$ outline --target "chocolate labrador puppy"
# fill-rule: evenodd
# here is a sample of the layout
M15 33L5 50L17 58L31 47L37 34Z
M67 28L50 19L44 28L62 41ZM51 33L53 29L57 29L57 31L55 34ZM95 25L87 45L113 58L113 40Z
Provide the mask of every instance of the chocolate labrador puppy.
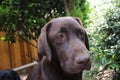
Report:
M42 28L41 33L38 40L38 51L40 56L42 56L42 60L35 66L32 72L28 77L27 80L82 80L82 74L83 70L89 70L91 67L91 63L89 51L89 47L88 38L85 29L84 29L82 24L78 18L68 17L58 17L60 18L56 18L50 21Z

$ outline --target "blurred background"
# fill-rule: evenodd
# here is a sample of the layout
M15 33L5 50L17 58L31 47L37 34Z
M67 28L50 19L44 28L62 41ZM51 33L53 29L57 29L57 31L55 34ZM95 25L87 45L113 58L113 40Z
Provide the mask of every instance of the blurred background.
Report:
M37 44L37 39L40 33L41 28L50 20L54 18L64 16L68 16L79 17L81 20L87 32L89 37L90 51L92 62L92 67L90 71L85 71L84 74L84 80L120 80L120 0L1 0L0 3L0 70L9 69L13 69L33 62L34 61L38 61ZM32 67L28 67L30 68L26 68L19 71L18 70L19 74L28 73L31 71Z

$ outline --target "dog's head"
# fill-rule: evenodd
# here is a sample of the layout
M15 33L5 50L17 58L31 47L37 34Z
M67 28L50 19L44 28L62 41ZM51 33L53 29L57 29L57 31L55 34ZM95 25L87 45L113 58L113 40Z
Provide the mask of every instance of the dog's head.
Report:
M70 74L74 74L82 72L84 70L89 70L91 68L91 64L89 51L89 47L88 38L85 29L84 29L82 24L78 18L66 17L59 17L61 18L56 18L47 23L42 29L41 33L38 40L38 50L39 54L43 56L47 56L48 60L51 61L55 54L51 53L54 51L55 51L59 61L62 69L66 72ZM52 49L51 47L52 44Z

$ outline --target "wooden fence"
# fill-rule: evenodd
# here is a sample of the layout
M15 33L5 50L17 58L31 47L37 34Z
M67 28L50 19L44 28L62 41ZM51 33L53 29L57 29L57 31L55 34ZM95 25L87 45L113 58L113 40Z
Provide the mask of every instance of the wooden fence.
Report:
M13 43L11 44L7 42L0 40L0 70L6 69L10 69L18 67L24 65L28 63L33 62L33 60L37 59L38 57L37 52L37 48L36 48L29 44L29 43L17 40L16 43ZM35 45L36 45L36 42L33 40L30 41L30 42ZM2 35L5 33L1 32L0 31L0 35Z

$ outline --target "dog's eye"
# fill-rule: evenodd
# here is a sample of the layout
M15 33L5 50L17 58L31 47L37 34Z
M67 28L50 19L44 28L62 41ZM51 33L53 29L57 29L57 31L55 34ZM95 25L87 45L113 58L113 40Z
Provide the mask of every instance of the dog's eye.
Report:
M57 38L61 41L65 39L65 34L63 33L58 33L57 36Z
M84 40L85 35L84 32L80 31L82 30L78 30L77 29L76 34L78 37L79 38L82 40Z
M58 33L56 36L56 42L60 44L64 42L66 38L64 33Z
M82 34L78 34L78 36L80 39L84 41L84 37L85 39L84 34L80 35Z
M58 38L64 38L65 37L63 33L59 33L58 36Z

